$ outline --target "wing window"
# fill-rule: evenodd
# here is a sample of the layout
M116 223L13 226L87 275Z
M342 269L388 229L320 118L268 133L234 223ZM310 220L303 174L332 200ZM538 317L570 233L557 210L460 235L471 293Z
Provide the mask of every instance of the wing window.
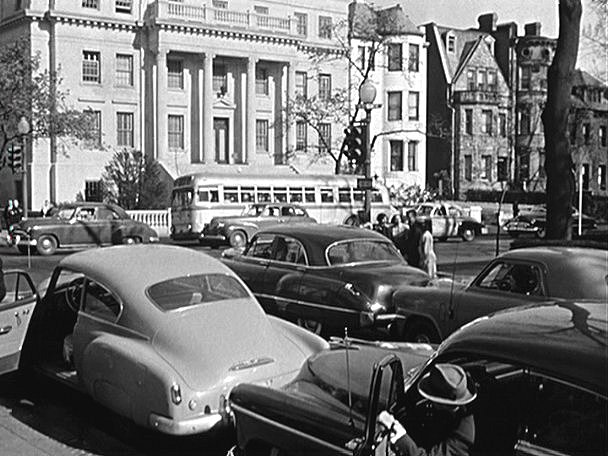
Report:
M291 217L296 215L293 207L286 206L281 208L281 215Z
M277 236L274 241L273 258L275 261L279 261L296 264L307 264L306 255L303 247L298 241L292 238L280 236Z
M103 286L90 280L86 283L83 311L88 314L110 321L115 321L120 313L121 307L119 302L110 291Z
M249 257L268 259L272 258L271 257L274 237L274 235L260 235L253 238L252 242L245 255Z
M519 263L515 264L503 263L498 263L478 282L478 286L482 288L498 290L518 294L533 296L542 296L543 294L540 269L534 265Z

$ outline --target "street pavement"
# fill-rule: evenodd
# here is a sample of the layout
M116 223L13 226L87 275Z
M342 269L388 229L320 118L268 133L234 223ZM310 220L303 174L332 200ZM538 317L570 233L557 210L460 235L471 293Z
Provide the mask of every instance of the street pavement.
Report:
M40 377L26 378L20 375L11 375L0 378L0 456L47 456L98 455L102 456L179 455L224 455L235 439L231 432L225 432L211 437L173 438L135 429L88 398L48 379ZM454 277L458 281L467 280L476 274L495 254L495 238L485 236L468 243L457 240L436 243L435 248L438 258L439 271L442 276ZM20 255L14 248L0 245L0 253L5 269L23 269L29 272L36 284L48 278L56 264L72 250L48 257ZM187 244L187 246L219 258L222 250L203 247L196 244ZM499 245L501 253L509 249L510 239L503 238Z

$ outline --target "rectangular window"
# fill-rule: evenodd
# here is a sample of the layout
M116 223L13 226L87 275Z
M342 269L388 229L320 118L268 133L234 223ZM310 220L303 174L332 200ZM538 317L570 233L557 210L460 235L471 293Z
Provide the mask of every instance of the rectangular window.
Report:
M500 136L502 137L506 137L507 133L506 134L507 128L507 119L506 114L500 112L499 116L499 120Z
M392 140L389 142L390 146L390 151L391 155L390 168L391 171L403 171L404 169L403 145L403 141L399 140Z
M303 13L294 13L294 14L296 21L296 33L300 36L307 36L307 29L308 15Z
M527 66L523 66L525 67L521 67L521 72L520 89L525 90L529 90L531 87L531 67Z
M482 132L488 135L492 135L492 111L490 110L482 110Z
M324 100L328 100L331 96L331 74L319 74L319 99Z
M528 108L521 108L519 112L520 119L519 134L526 135L531 133L531 122L530 113Z
M402 91L396 92L388 92L388 108L387 112L389 121L400 120L402 119Z
M419 120L419 92L410 91L408 94L408 119L416 121Z
M168 115L168 145L170 150L184 150L184 115Z
M130 13L132 8L132 0L116 0L115 3L115 11L118 13Z
M490 155L483 155L482 157L483 169L481 177L483 179L490 181L492 180L492 156Z
M486 81L486 71L483 69L478 69L477 72L477 90L482 91L486 90L485 89Z
M227 9L228 7L228 1L226 0L212 0L212 5L214 8L223 9Z
M473 70L467 70L467 84L468 90L475 90L475 71Z
M91 127L92 138L89 143L93 147L101 147L102 142L101 115L101 111L95 110L88 110L90 111L85 111L87 115L91 116L91 122L90 129Z
M606 190L606 165L599 165L598 168L598 185L601 191L602 190Z
M84 8L88 8L99 9L99 0L82 0L82 7Z
M331 124L327 123L319 123L319 142L318 146L321 153L329 153L331 146Z
M307 96L307 73L298 71L295 74L295 94L303 96L305 99Z
M587 162L582 165L582 184L583 190L589 190L590 177L590 166Z
M167 59L168 85L169 89L170 88L184 89L183 76L183 61L176 59Z
M570 139L570 144L574 145L576 144L577 128L577 124L576 122L571 124L570 129L569 135Z
M529 150L521 150L519 160L520 167L519 165L520 180L525 180L529 179L530 175L530 154Z
M358 51L357 62L361 70L365 70L366 66L366 46L358 46Z
M219 95L224 96L227 92L227 73L225 65L213 65L213 91Z
M100 52L94 51L83 51L82 74L82 78L83 82L101 83L100 62Z
M582 125L582 127L584 142L584 144L589 144L590 142L590 124L586 123Z
M419 72L419 45L415 44L410 44L409 47L408 70L412 72Z
M388 71L402 71L402 43L388 43Z
M497 157L497 180L500 181L508 181L509 176L508 167L508 161L507 157Z
M267 153L269 150L269 142L268 133L269 125L268 120L262 120L258 119L256 122L256 153Z
M544 148L539 148L538 151L538 158L539 162L538 167L539 174L542 178L546 177L545 164L545 152Z
M602 147L606 147L607 143L606 130L607 132L606 126L600 126L598 132L599 139L599 143Z
M115 84L118 86L122 86L133 87L133 56L128 54L116 54L116 65Z
M448 52L453 53L455 52L456 39L455 36L451 35L448 35L447 40L447 48Z
M307 126L306 122L302 121L296 121L296 151L305 151L307 148Z
M495 71L490 69L487 73L487 90L490 91L496 91L497 89L497 75Z
M464 176L466 181L472 181L472 155L465 155L464 158Z
M319 34L319 38L328 39L332 39L332 29L333 27L332 22L332 18L327 16L319 16L319 28L318 32Z
M465 109L465 130L466 134L472 135L473 133L473 110L471 109Z
M85 183L85 201L90 202L103 202L103 190L104 186L102 180L98 180L92 181L87 180Z
M133 138L134 138L133 131L133 121L134 117L133 113L117 112L117 146L134 147Z
M265 6L255 5L254 6L254 11L256 14L267 15L269 14L269 8Z
M256 95L262 95L266 96L269 95L269 79L267 69L263 68L256 67L255 73L256 81L255 79L256 85Z
M418 141L408 141L408 171L418 171Z

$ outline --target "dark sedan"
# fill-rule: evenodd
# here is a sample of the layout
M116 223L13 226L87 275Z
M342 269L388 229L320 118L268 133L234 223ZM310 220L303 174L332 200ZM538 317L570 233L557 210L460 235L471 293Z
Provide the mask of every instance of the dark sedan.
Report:
M384 453L381 429L376 423L377 414L384 409L391 411L404 425L408 433L417 444L427 449L439 443L442 435L438 430L445 417L439 415L419 393L418 384L436 363L458 364L470 374L477 388L477 398L471 406L475 427L475 439L471 455L604 455L608 450L608 359L608 323L606 302L561 303L527 306L499 313L466 326L446 340L425 364L404 377L403 373L420 358L413 355L404 366L400 357L380 350L373 352L353 346L319 353L307 361L294 381L279 390L243 383L232 390L224 414L236 424L237 445L232 454L336 455L369 456Z
M27 253L28 248L34 248L42 255L53 255L58 248L99 246L128 243L150 243L159 241L158 234L146 224L133 220L124 209L116 205L100 203L76 203L63 205L53 211L50 217L42 217L28 218L13 226L11 234L11 242L16 245L22 253Z
M544 239L546 235L546 211L543 207L535 211L521 214L513 218L506 223L504 228L510 236L515 238L524 234L532 234L541 239ZM595 219L582 213L581 220L581 224L582 232L584 233L597 227L597 223ZM578 211L574 210L571 219L573 233L576 233L578 229L579 218Z
M422 271L409 266L389 239L373 231L354 227L312 224L296 224L292 225L280 225L258 232L253 238L243 253L224 260L250 287L267 312L295 321L318 334L343 334L344 327L355 330L368 327L385 331L390 329L397 319L391 300L392 293L398 286L409 285L422 286L428 284L429 276Z
M594 299L605 300L608 296L608 285L606 281L608 258L608 251L588 248L558 247L533 247L509 251L492 260L469 284L437 283L427 287L409 287L396 292L393 298L396 311L403 317L402 338L406 340L426 342L438 342L464 324L481 316L526 302L530 303L558 299Z

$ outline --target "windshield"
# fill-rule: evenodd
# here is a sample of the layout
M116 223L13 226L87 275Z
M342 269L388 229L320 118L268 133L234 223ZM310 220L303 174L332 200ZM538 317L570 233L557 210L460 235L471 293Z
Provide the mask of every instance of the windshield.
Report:
M58 209L52 213L52 215L61 219L65 220L69 220L72 216L74 214L75 208L73 207L64 207Z
M245 289L234 277L224 274L199 274L201 275L184 276L164 281L151 286L147 290L148 297L163 311L170 311L182 308L226 300L250 297Z
M171 206L175 208L185 207L189 207L191 205L193 197L193 188L183 188L181 189L177 189L173 191L172 197L172 201Z
M263 211L265 207L265 205L251 205L243 210L243 213L240 215L247 216L260 216Z
M341 241L328 247L326 254L327 260L329 265L376 262L383 262L387 261L394 262L403 262L403 259L392 243L380 240L366 239L352 239L354 240Z

